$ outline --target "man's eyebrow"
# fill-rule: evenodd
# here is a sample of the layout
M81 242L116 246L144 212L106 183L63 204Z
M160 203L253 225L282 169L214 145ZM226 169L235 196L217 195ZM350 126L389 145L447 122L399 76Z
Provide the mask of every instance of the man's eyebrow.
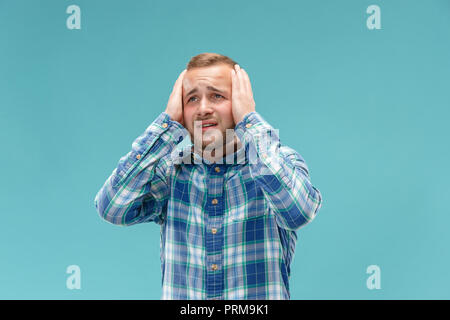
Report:
M213 91L221 93L225 93L225 92L216 88L212 86L207 86L207 89ZM195 88L193 89L186 94L186 96L188 96L198 91L197 88Z

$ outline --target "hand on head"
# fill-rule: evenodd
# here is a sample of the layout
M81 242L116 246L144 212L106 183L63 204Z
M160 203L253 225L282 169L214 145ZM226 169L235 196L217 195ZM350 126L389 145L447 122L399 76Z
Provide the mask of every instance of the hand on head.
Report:
M247 114L255 110L255 103L250 80L246 71L236 64L231 71L232 87L232 112L235 124L241 121L245 116ZM175 83L166 108L165 112L169 115L171 119L178 122L184 126L183 113L183 104L182 91L183 79L187 69L184 69L178 77Z
M253 96L250 80L248 75L244 69L240 68L240 66L236 64L231 72L232 84L232 111L234 120L236 124L242 120L245 116L247 114L255 110L255 102Z
M182 89L183 77L187 70L185 68L180 74L177 79L175 83L171 94L169 98L167 106L165 112L170 116L171 120L179 122L180 124L184 126L183 115L182 93Z

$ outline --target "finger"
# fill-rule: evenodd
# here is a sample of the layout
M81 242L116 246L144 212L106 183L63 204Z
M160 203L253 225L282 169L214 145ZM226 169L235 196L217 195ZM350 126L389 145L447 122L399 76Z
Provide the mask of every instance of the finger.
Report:
M183 80L185 72L186 72L186 69L184 69L179 75L176 81L175 80L174 88L177 87L179 87Z
M179 87L181 86L183 81L184 75L185 74L187 70L185 68L180 74L177 79L175 83L175 86Z
M233 68L233 70L231 70L232 90L232 95L236 94L238 92L239 88L239 82L237 78L236 72Z
M249 77L247 73L244 69L241 69L241 71L243 75L244 80L247 93L251 95L253 95L252 91L251 84Z
M185 68L180 74L177 79L174 85L173 90L173 94L180 95L181 95L182 91L182 86L184 75L185 74L187 70Z
M236 72L239 83L239 87L241 92L245 92L247 91L246 88L242 73L240 66L236 64L236 66L237 72Z
M182 80L184 76L185 72L186 74L187 69L184 69L179 75L177 79L177 81Z

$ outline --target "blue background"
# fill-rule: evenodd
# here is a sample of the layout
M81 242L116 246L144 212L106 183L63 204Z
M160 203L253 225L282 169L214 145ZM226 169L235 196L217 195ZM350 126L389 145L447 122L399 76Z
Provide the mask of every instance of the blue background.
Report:
M112 226L99 218L94 206L94 197L121 157L130 150L132 141L164 110L174 82L191 57L202 52L216 52L230 56L246 69L252 82L257 111L275 128L279 128L281 141L300 152L309 167L312 183L323 193L324 203L315 221L299 230L299 240L292 268L291 299L450 299L449 213L450 113L450 1L379 1L350 0L342 1L143 1L36 1L0 0L0 140L1 146L0 221L0 299L160 299L161 277L159 254L159 228L155 223L127 227ZM81 267L81 290L66 289L66 267L74 264ZM70 30L66 27L67 7L72 4L81 7L81 30ZM381 290L368 290L366 268L373 263L381 268ZM366 25L368 6L373 4L381 7L381 30L369 30Z

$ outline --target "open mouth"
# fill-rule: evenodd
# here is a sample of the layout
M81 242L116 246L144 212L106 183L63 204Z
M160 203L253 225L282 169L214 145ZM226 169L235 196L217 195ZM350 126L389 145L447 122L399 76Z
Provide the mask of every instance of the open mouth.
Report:
M205 131L209 129L217 127L217 125L215 124L204 124L206 125L202 125L202 131Z
M202 132L212 128L216 128L218 124L216 122L206 121L204 122L200 125L200 126L202 130Z

